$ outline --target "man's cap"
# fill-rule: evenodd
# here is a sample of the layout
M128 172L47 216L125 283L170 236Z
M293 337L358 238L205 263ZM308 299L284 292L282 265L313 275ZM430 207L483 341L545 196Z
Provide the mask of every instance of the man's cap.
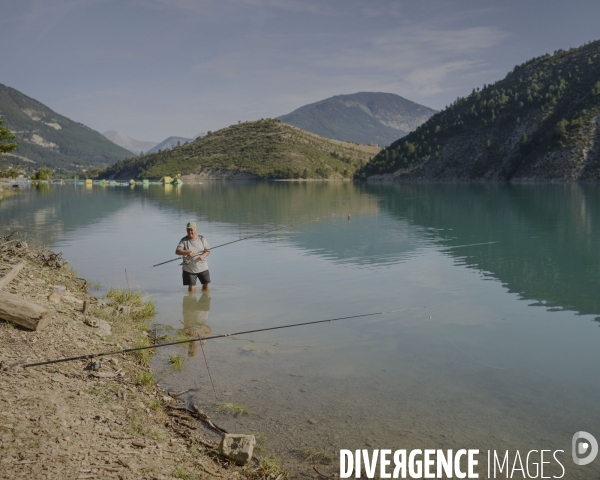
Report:
M195 229L197 228L196 223L197 222L188 222L186 228L190 228Z

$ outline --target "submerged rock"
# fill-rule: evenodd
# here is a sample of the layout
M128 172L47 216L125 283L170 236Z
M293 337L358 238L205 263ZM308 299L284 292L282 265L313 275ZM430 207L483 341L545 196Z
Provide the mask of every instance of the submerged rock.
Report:
M256 347L254 347L250 345L244 345L237 350L243 355L260 357L270 355L270 351L266 350Z

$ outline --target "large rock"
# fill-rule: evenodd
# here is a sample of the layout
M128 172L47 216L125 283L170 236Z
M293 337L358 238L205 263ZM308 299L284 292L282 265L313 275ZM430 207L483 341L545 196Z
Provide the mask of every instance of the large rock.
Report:
M218 449L219 454L230 459L239 465L246 465L252 458L256 440L253 435L233 434L225 434L222 439Z

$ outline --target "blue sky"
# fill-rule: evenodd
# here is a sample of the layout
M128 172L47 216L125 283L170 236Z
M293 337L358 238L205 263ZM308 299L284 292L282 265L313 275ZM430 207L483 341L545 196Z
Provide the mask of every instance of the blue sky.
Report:
M516 65L536 56L572 47L600 38L600 2L596 0L493 0L137 0L0 0L0 41L2 56L0 82L44 103L55 111L99 131L117 130L136 139L159 141L171 135L190 137L202 131L216 130L236 122L283 115L303 105L335 95L367 91L391 92L438 110L479 86L499 80Z

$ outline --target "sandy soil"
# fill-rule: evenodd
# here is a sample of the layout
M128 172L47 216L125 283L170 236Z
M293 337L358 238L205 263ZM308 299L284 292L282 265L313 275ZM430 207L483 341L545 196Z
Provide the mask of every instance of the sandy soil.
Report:
M67 479L117 478L121 479L216 478L238 479L271 477L256 473L256 463L243 469L218 459L195 419L182 410L177 410L178 401L154 386L146 357L121 354L103 358L101 369L89 370L89 359L24 369L23 364L33 362L132 347L151 334L130 318L116 313L116 307L88 295L86 282L64 267L56 268L44 266L44 260L18 241L7 245L6 238L0 238L0 277L21 261L26 264L17 277L3 290L34 302L48 309L51 322L44 330L33 332L0 320L0 458L0 478ZM68 289L58 304L47 300L55 285L65 285ZM93 302L86 320L81 311L84 298Z

